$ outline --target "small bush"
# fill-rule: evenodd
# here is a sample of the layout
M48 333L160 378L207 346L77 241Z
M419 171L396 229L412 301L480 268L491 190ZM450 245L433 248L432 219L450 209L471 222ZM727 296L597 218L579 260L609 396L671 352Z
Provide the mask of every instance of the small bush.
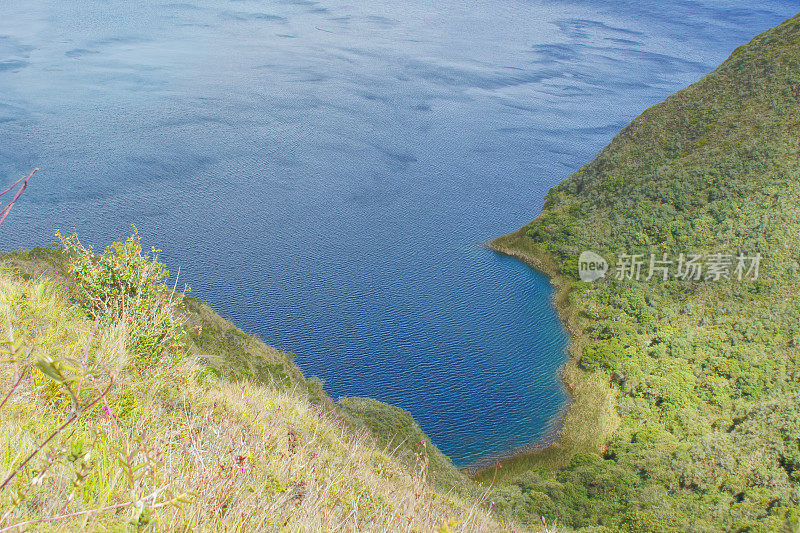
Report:
M96 255L90 247L83 246L76 234L66 238L57 232L61 245L70 258L69 271L74 277L79 289L75 301L90 317L105 326L122 324L126 329L128 349L135 355L138 362L154 361L166 353L178 353L184 345L184 329L176 312L177 304L170 289L162 283L170 273L157 258L158 250L152 248L150 254L143 254L138 232L134 229L134 233L124 242L116 242L107 247L103 255Z

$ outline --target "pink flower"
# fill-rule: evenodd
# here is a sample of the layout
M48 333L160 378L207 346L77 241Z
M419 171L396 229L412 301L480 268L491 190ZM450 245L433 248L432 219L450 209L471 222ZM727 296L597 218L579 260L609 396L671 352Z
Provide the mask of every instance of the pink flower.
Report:
M106 415L110 417L114 417L115 415L115 413L111 407L107 406L104 406L103 405L102 410Z

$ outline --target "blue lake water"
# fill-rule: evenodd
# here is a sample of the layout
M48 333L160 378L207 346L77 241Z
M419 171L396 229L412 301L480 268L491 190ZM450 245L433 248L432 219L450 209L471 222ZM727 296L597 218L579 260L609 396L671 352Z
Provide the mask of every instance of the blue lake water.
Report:
M538 439L567 399L556 375L568 340L551 306L548 280L520 263L480 248L482 241L516 229L536 216L547 190L587 160L639 112L711 70L740 44L795 13L796 1L484 1L405 2L320 0L238 1L4 0L0 6L0 186L40 166L41 171L0 232L0 248L28 247L52 241L58 227L98 246L125 236L135 223L146 244L163 248L162 258L201 297L245 329L293 353L305 373L322 377L331 396L366 395L409 409L439 447L461 465Z

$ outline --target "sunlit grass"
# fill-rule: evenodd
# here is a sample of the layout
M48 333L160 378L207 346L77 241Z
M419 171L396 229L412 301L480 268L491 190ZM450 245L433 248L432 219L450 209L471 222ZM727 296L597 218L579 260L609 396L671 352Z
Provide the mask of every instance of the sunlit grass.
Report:
M9 355L0 366L0 398L12 393L0 411L0 483L7 479L47 438L53 438L0 490L0 531L37 527L46 530L258 531L263 530L310 531L340 530L497 531L505 527L491 517L485 495L472 501L458 494L437 492L426 478L427 460L423 452L411 468L380 448L366 430L356 430L311 396L307 386L281 386L244 379L230 380L208 371L205 358L190 350L181 357L166 355L151 365L134 364L138 352L127 345L132 337L124 321L103 325L91 320L67 298L65 286L38 275L26 280L8 266L0 270L0 336ZM51 377L40 361L49 361L65 380L61 383Z

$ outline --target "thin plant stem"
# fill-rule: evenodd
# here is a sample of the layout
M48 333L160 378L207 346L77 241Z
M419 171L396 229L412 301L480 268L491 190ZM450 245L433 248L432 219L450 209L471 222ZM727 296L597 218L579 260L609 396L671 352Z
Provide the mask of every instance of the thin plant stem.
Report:
M13 393L20 384L27 372L27 367L24 367L20 373L19 377L13 385L11 389L6 395L0 403L0 410L4 406ZM28 352L27 357L32 353L32 347Z
M0 196L4 195L11 190L22 180L22 185L18 191L17 191L12 200L0 213L2 216L0 219L0 224L1 226L6 217L15 203L27 187L29 181L32 177L39 169L35 168L26 178L18 180L12 185L1 193L0 192Z

